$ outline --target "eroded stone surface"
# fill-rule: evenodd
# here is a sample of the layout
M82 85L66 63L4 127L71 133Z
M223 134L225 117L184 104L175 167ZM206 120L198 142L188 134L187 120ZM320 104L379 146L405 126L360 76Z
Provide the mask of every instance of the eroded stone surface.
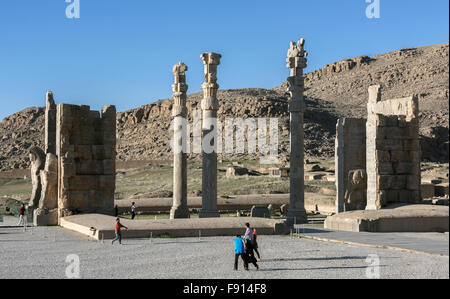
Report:
M59 217L62 217L79 213L91 213L95 212L109 214L113 212L115 184L115 165L116 127L116 110L114 106L103 106L101 116L99 111L91 111L89 106L82 106L59 104L57 108L57 149L59 178L58 183L58 201Z
M287 55L287 66L290 70L290 77L287 78L287 91L290 95L289 100L290 124L290 146L291 150L290 155L290 204L287 219L287 224L300 223L306 223L307 219L304 205L304 109L304 81L303 70L307 67L306 60L307 53L304 49L305 40L302 38L297 43L291 42Z
M185 74L188 68L184 63L181 62L173 67L174 83L172 86L174 103L172 110L172 115L174 118L174 141L173 148L174 152L173 173L173 205L170 214L170 219L181 218L189 218L189 210L187 206L187 162L186 158L188 133L186 123L186 115L187 111L186 104L186 94L188 87Z
M390 203L418 203L422 201L421 188L421 179L420 166L421 156L419 140L419 122L418 117L419 113L418 100L416 96L398 99L387 100L381 101L381 85L374 85L369 88L368 115L366 131L367 171L367 210L378 210Z

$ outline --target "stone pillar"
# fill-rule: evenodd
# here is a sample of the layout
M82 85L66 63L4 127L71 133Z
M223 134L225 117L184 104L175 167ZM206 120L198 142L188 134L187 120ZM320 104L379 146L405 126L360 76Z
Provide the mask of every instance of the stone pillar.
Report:
M170 214L170 219L183 218L190 218L189 211L187 204L187 163L186 156L187 150L186 146L188 136L186 122L187 111L186 104L186 93L188 89L186 82L185 72L189 69L184 63L181 62L173 67L174 83L172 86L174 103L172 111L172 115L174 118L174 136L173 149L174 153L173 170L173 205Z
M50 153L56 156L56 116L57 112L55 103L53 97L53 93L49 90L46 95L46 100L45 123L45 146L44 150L46 154Z
M336 130L335 151L335 163L336 185L337 194L336 195L336 212L339 213L352 210L364 210L367 202L366 197L367 186L366 173L366 120L354 118L340 118L337 122Z
M288 84L287 90L290 95L289 109L290 115L290 142L291 146L290 159L290 205L287 217L287 224L292 225L292 224L307 223L306 211L304 205L304 83L303 70L307 65L306 57L308 53L304 51L304 39L300 39L297 44L292 41L287 56L287 66L290 70L290 76L287 80Z
M204 218L219 217L219 213L217 207L217 137L217 119L218 101L216 96L219 86L217 83L217 67L220 63L221 55L214 53L205 53L201 55L204 64L205 82L202 86L204 93L204 97L201 103L203 113L202 126L202 158L203 162L202 173L202 208L199 217Z
M344 201L345 191L345 185L344 180L345 182L344 159L344 128L343 124L344 120L343 118L339 118L336 125L335 151L335 165L336 187L336 202L335 200L336 208L336 213L341 213L345 211L345 205Z
M376 104L381 101L381 85L374 85L369 87L368 92L369 92L367 121L366 128L366 147L367 191L367 203L366 210L376 210L381 208L381 204L378 199L377 177L376 170L377 167L376 152Z

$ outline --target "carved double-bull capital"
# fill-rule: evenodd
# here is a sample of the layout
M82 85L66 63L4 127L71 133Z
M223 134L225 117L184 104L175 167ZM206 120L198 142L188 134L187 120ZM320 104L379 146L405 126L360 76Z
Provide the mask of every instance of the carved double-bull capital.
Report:
M185 74L188 68L183 62L180 62L174 66L172 71L174 75L174 84L172 85L174 104L172 111L172 116L175 117L180 116L185 117L187 113L186 102L186 94L188 90L188 86L186 83L186 76Z
M291 71L291 76L287 78L287 91L290 95L289 110L291 112L304 112L304 102L303 98L304 88L304 82L303 69L307 67L307 53L304 49L305 40L302 37L297 43L293 41L291 42L289 50L288 50L286 62L287 62L287 66Z
M217 67L220 63L221 55L216 53L208 52L201 55L204 65L205 83L203 83L201 87L204 92L204 97L201 104L203 110L218 110L217 91L219 89L219 85L217 83Z

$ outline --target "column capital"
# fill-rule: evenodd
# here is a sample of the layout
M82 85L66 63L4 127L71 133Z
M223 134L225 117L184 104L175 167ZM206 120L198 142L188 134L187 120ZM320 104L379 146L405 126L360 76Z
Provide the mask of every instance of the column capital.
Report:
M208 53L204 53L200 56L203 61L204 65L205 82L201 86L204 92L204 97L201 103L202 110L218 110L218 102L216 97L219 86L217 83L217 66L220 65L221 54L210 52L206 52Z
M174 104L172 110L172 117L182 116L186 116L187 112L186 103L186 93L188 89L188 85L186 83L186 78L185 74L188 68L183 62L180 62L173 67L172 71L174 75L174 84L172 85L173 95Z

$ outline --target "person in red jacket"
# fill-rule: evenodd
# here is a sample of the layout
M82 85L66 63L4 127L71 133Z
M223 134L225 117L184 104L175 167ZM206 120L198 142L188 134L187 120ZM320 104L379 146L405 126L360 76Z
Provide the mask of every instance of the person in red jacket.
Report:
M253 228L253 247L257 255L258 256L257 261L260 261L261 260L259 251L258 250L257 235L256 228Z
M120 223L120 218L118 218L116 219L115 228L115 237L112 241L112 244L114 244L114 242L118 240L119 242L120 245L121 243L122 238L121 233L121 229L122 227L128 230L128 228Z
M17 225L18 226L24 225L24 219L26 210L25 205L26 204L22 204L22 205L19 211L19 221Z

